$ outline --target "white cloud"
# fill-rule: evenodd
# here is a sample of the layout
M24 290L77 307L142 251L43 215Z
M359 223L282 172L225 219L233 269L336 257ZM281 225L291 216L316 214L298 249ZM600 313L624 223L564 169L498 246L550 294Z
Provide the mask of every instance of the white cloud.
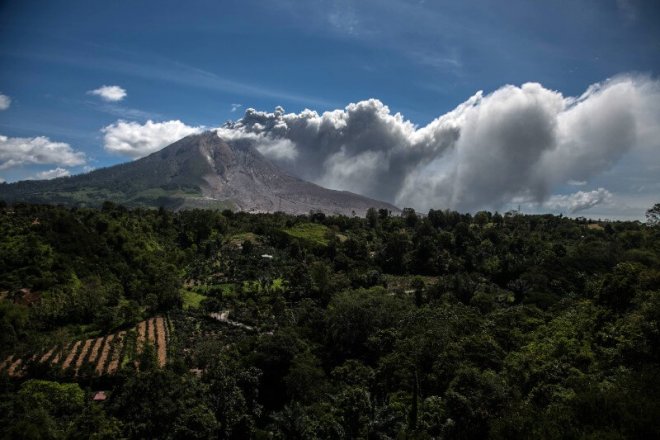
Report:
M451 111L438 117L426 126L418 127L398 113L393 115L387 106L375 99L350 104L344 108L322 113L306 110L294 115L278 107L273 113L247 109L242 119L227 124L219 130L219 136L228 139L247 138L264 154L301 177L333 188L353 191L372 197L423 210L433 207L463 210L498 209L516 200L527 200L539 204L544 202L564 184L578 185L604 175L631 152L646 157L646 163L660 162L660 81L638 76L621 76L591 86L580 97L568 97L535 83L503 87L489 94L479 92ZM286 154L270 145L286 140Z
M237 111L238 110L242 107L242 104L233 103L232 105L231 103L231 110L230 110L232 113Z
M75 151L66 143L52 141L48 138L43 136L31 138L12 138L0 135L0 170L8 169L16 166L36 164L52 164L66 166L72 166L81 165L86 162L84 153Z
M126 90L119 86L115 85L110 86L104 85L97 89L88 91L87 93L93 95L100 97L102 100L110 102L117 102L123 100L127 95Z
M11 98L8 96L1 93L0 94L0 111L2 111L6 110L10 107L11 103Z
M566 195L554 195L550 197L544 205L549 208L556 211L567 211L571 213L574 213L592 208L597 205L610 202L612 198L612 194L604 188L599 188L596 190L587 192L583 191L579 191L575 193Z
M57 168L37 173L36 175L28 180L49 180L57 178L62 177L70 176L70 171L61 167L57 167Z
M154 122L150 120L142 124L120 120L113 124L106 126L101 130L104 134L104 148L110 152L135 158L143 157L161 149L170 144L186 136L204 131L204 127L191 127L178 120L174 120L163 122Z
M157 113L130 108L114 104L102 103L97 104L95 103L91 106L96 110L124 119L134 119L141 120L156 119L161 117L161 115Z

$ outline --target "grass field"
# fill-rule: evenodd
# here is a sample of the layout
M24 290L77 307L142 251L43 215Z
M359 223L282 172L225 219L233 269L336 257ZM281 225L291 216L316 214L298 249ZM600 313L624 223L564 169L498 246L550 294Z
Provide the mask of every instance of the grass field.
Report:
M183 305L184 310L193 309L197 309L200 305L203 300L207 298L207 296L186 289L182 289L182 293Z
M314 223L302 223L290 228L286 229L283 231L294 237L309 241L322 246L328 246L328 240L326 236L329 229L326 226Z

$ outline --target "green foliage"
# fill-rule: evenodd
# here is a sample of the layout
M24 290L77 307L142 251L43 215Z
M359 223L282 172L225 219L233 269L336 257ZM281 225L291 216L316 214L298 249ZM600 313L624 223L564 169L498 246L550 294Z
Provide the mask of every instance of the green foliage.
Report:
M123 422L125 435L131 438L183 438L187 435L196 435L192 438L205 438L217 428L217 422L207 406L201 403L205 390L200 384L181 377L171 372L158 369L150 369L139 373L125 382L120 389L116 390L111 403L110 411Z
M284 232L293 237L299 238L321 246L328 246L329 240L327 236L329 231L327 227L321 224L313 223L298 223L294 227L285 229Z
M660 438L660 348L660 238L657 227L634 222L590 222L584 219L480 212L473 215L431 210L426 216L407 209L401 217L370 209L366 219L321 215L255 214L194 210L180 212L131 210L106 202L101 210L21 205L0 208L0 362L12 354L27 360L30 377L12 378L0 373L0 438L207 438L396 439ZM102 335L159 313L167 316L169 335L167 367L158 367L151 343L138 356L134 339L118 376L68 375L69 384L46 381L54 372L36 368L31 356L80 338ZM109 390L108 402L91 402L81 386Z
M199 308L203 300L207 299L208 297L199 293L186 289L182 289L183 310L194 309Z

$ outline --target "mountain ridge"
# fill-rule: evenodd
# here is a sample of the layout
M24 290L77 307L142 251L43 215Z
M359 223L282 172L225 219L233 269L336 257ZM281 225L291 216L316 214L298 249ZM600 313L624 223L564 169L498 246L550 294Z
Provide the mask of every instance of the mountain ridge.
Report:
M398 212L398 207L346 191L331 190L290 175L265 158L250 142L242 140L234 141L223 140L213 130L201 133L187 136L143 158L78 175L45 181L23 181L0 185L0 198L10 202L24 202L58 204L81 206L98 206L107 200L133 207L164 207L177 210L191 208L217 208L253 212L271 212L280 211L296 214L305 214L311 211L319 211L329 214L364 215L369 207Z

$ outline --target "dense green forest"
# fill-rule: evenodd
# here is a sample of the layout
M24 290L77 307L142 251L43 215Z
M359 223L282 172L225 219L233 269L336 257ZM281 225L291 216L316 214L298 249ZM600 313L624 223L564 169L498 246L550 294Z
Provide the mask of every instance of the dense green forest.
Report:
M251 214L202 210L180 211L129 209L107 202L100 210L2 203L0 215L0 362L10 356L26 358L22 376L0 372L0 436L8 439L115 438L340 439L587 439L660 438L660 225L650 211L649 223L592 221L555 216L480 212L473 215L435 209L422 216L407 208L401 216L371 209L365 218L322 215ZM170 330L166 366L158 366L154 349L145 349L138 362L123 362L115 375L102 375L89 368L76 374L39 365L37 355L51 346L124 331L153 316L165 316ZM97 390L106 390L108 399L97 403L90 398Z

